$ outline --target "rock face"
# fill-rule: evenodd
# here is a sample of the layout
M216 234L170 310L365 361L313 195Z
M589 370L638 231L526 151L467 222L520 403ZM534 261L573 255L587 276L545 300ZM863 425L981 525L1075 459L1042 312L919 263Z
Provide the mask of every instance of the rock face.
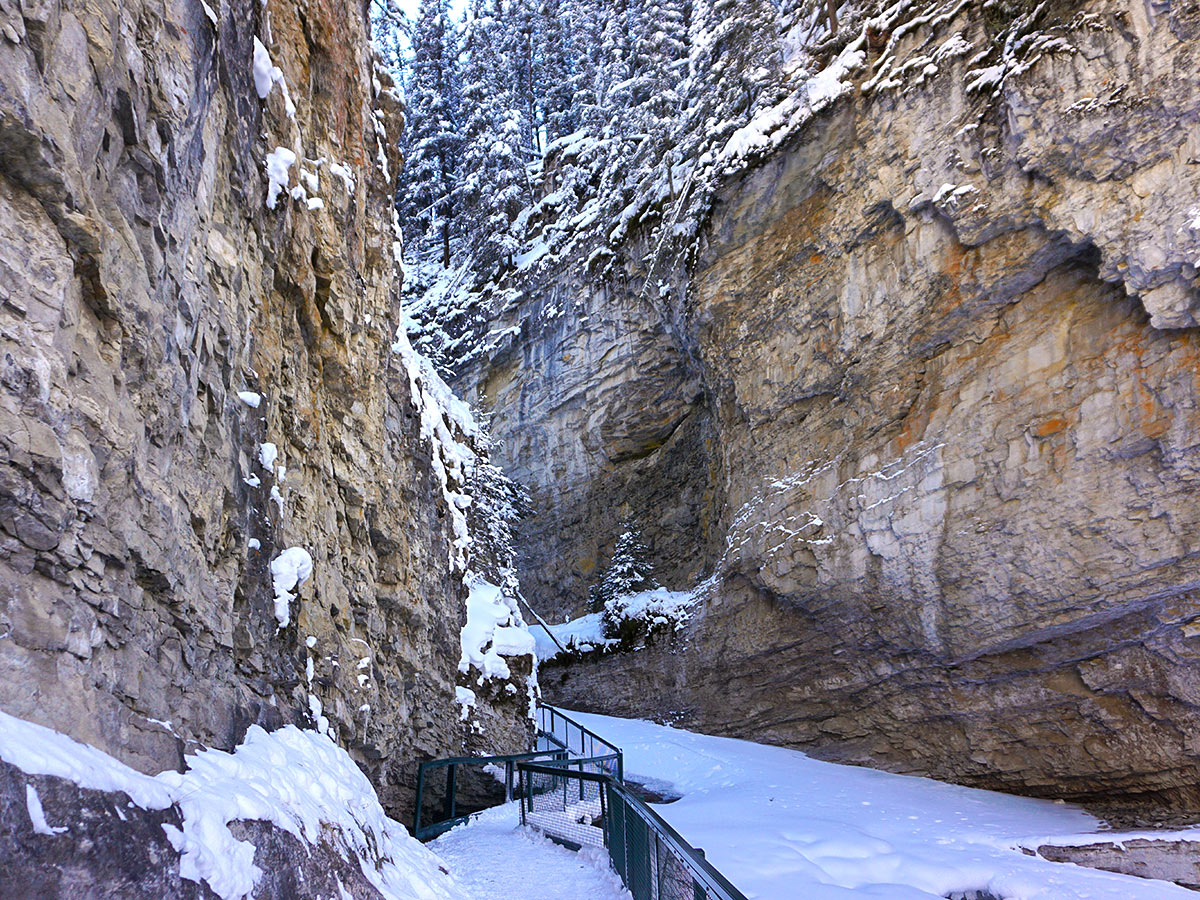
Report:
M0 760L0 839L4 878L0 882L0 900L107 900L111 897L156 899L218 900L207 882L181 877L180 852L168 836L184 829L184 816L178 804L159 810L139 808L125 792L85 789L64 778L28 774ZM339 887L351 896L372 900L384 897L364 875L363 862L332 834L319 835L314 843L306 843L272 822L255 819L229 823L233 838L253 845L253 864L261 871L252 895L267 900L294 900L301 897L342 896ZM31 797L42 819L34 823L29 813Z
M134 808L127 795L83 790L65 779L27 775L19 769L0 760L0 794L6 801L0 809L0 846L4 853L5 877L0 882L0 899L15 900L33 897L44 898L75 897L99 900L111 896L202 898L209 900L217 896L204 884L179 878L178 866L163 866L163 861L177 856L162 826L180 827L181 821L176 809L149 811ZM44 834L30 821L25 801L27 789L34 791L49 830L61 829L60 833ZM68 829L54 823L68 821L74 826Z
M1197 863L1200 853L1200 848L1195 841L1181 840L1161 840L1139 838L1120 842L1103 842L1078 846L1043 845L1037 848L1037 854L1052 861L1065 862L1137 876L1172 881L1194 890L1200 889L1200 868Z
M589 562L632 510L670 588L716 576L686 630L643 651L543 673L549 699L580 708L670 718L701 729L795 746L826 756L982 786L1131 807L1200 811L1200 782L1195 767L1200 651L1200 505L1200 340L1194 328L1200 295L1200 10L1193 5L1095 1L1045 10L1037 33L1005 44L999 5L933 3L881 31L868 26L854 90L721 188L694 270L673 273L671 289L597 288L561 283L567 298L530 295L508 348L465 382L493 413L493 426L519 476L531 478L537 516L525 584L535 603L557 614L580 612ZM573 571L566 591L551 594L545 573L554 558ZM568 311L548 329L536 318L545 307ZM547 452L544 476L531 460Z
M407 816L417 757L460 751L466 736L454 700L465 592L450 559L451 524L405 365L390 349L398 321L391 202L398 120L396 95L369 55L364 7L313 0L157 0L87 3L53 0L0 4L0 616L0 709L73 735L148 773L177 766L188 749L235 746L251 723L324 725L369 773L390 812ZM280 625L271 562L291 546L311 553L313 568ZM526 708L521 699L495 719L510 732ZM270 186L268 159L282 165L282 185Z
M509 475L533 491L533 515L520 524L521 587L542 614L560 618L579 612L625 524L635 528L655 547L658 576L676 584L698 579L720 544L720 505L713 493L716 437L711 407L705 404L702 380L677 331L629 284L594 285L568 279L530 296L512 340L458 382L479 406L494 413L493 430L503 441L499 454Z

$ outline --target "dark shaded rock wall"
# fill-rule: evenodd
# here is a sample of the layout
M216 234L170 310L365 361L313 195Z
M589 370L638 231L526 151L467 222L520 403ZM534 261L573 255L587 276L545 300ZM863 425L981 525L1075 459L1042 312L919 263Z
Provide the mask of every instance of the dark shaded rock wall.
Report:
M567 278L530 294L518 313L524 319L501 344L501 349L458 381L482 409L494 412L493 430L502 443L497 453L509 475L532 491L531 515L521 522L517 537L522 589L541 613L559 620L585 610L589 586L596 581L626 523L637 529L653 548L658 576L679 584L699 577L720 551L720 505L712 490L716 464L714 422L695 359L689 352L671 315L641 295L637 285L622 281L599 285Z

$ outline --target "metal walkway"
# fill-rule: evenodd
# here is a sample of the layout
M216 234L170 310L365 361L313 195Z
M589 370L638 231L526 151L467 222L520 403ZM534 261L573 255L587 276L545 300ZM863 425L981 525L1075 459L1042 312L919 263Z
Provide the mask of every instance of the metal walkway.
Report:
M435 760L419 765L413 835L424 841L442 834L480 811L519 798L521 824L574 851L590 846L605 851L612 865L635 900L747 900L706 859L624 784L624 757L621 750L551 705L538 708L538 728L534 749L524 754Z

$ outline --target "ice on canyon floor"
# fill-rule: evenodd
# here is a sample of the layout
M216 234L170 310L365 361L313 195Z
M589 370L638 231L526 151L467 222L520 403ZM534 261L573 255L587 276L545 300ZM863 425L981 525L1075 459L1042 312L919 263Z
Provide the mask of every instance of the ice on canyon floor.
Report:
M890 900L932 900L956 892L986 891L1008 900L1183 900L1195 894L1176 885L1043 860L1020 852L1032 840L1051 842L1054 836L1095 832L1100 821L1075 806L941 783L928 779L818 761L796 751L744 741L697 734L647 722L571 712L580 722L624 750L627 779L667 781L683 799L658 807L659 813L752 900L850 900L875 897ZM1098 840L1121 840L1119 833L1100 832Z

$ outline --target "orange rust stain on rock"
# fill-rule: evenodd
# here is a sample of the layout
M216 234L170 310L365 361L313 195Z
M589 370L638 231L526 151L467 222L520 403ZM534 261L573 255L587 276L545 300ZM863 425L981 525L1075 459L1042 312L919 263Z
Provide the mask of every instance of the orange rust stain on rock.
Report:
M965 257L968 251L963 246L956 242L950 242L945 248L945 259L941 267L942 271L954 282L958 281L962 274L965 263Z
M945 250L944 260L939 270L946 276L946 284L937 297L934 315L936 320L943 319L962 306L964 300L960 287L964 270L972 265L966 258L967 250L956 243L951 243Z
M895 440L896 452L900 454L922 439L930 421L930 411L922 406L914 406L904 420L900 433Z
M1139 382L1136 387L1137 394L1136 403L1137 414L1135 425L1147 438L1160 438L1166 435L1170 428L1171 422L1171 417L1144 383Z
M1061 432L1067 428L1069 423L1062 416L1052 416L1033 428L1033 432L1037 437L1047 437Z

